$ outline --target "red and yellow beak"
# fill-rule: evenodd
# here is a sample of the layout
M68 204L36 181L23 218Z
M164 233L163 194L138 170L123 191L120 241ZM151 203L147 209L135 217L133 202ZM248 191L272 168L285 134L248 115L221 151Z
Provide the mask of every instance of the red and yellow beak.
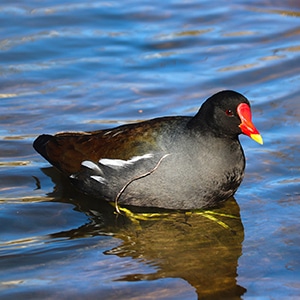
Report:
M263 140L260 134L252 122L252 118L250 106L245 103L240 103L237 108L237 112L242 122L239 126L241 130L244 134L248 136L258 143L263 145Z

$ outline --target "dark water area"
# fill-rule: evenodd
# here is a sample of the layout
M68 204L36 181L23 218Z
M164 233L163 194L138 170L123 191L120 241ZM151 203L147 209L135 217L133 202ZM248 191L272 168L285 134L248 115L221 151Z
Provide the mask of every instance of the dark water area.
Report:
M24 1L0 3L0 272L0 299L81 299L86 296L95 299L298 299L300 295L300 163L300 100L300 5L298 1L173 1ZM245 179L234 197L210 214L174 214L163 218L134 222L123 216L117 216L110 204L85 197L76 192L61 175L33 150L32 142L39 134L63 131L97 130L165 115L194 115L206 98L223 89L233 89L243 94L251 101L254 122L265 140L262 146L242 135L241 139L247 162Z

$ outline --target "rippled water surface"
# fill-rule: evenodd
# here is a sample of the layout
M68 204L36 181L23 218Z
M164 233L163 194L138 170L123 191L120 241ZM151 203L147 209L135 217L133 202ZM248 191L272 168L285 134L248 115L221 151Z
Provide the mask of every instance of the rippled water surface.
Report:
M262 299L297 299L300 295L300 194L299 187L300 54L300 3L292 0L222 1L21 1L0 4L0 208L0 299L80 299L84 296L93 299ZM265 142L262 147L246 137L240 137L247 157L246 176L235 197L214 212L227 215L213 215L230 227L227 228L203 215L185 216L181 214L165 219L142 221L138 225L121 216L117 217L109 204L92 201L75 192L60 174L32 149L32 142L38 134L70 130L93 130L116 126L124 123L166 115L193 115L208 96L222 89L234 89L246 95L252 102L255 126L261 131Z

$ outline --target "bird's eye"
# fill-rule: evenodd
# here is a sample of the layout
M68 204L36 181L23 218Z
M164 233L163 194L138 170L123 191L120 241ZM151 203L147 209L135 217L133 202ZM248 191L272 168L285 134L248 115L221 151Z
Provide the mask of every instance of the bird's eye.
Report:
M230 117L233 117L234 115L233 111L229 109L227 110L226 111L226 115Z

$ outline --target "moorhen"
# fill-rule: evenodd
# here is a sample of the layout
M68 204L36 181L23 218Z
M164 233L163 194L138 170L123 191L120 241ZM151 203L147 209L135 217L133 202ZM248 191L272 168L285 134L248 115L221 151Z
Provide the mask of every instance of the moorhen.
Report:
M123 125L115 128L90 132L65 132L54 135L41 135L34 142L33 147L47 160L70 179L73 185L79 190L87 195L112 201L117 201L121 205L129 205L143 207L153 207L184 210L210 208L232 196L240 185L244 175L245 163L244 153L238 138L239 134L243 133L259 143L263 143L261 136L251 121L250 103L244 96L234 91L227 90L216 93L205 101L198 112L194 117L182 116L161 117L137 123Z

